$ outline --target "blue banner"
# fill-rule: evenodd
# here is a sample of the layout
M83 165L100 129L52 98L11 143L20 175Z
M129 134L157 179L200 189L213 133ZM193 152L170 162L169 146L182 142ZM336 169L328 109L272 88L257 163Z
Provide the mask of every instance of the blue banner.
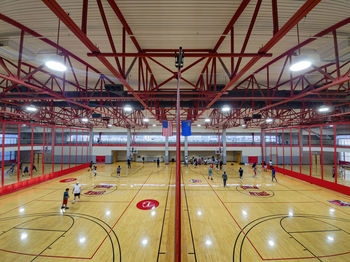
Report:
M191 121L182 121L182 136L191 136Z
M163 121L163 128L168 128L168 121Z

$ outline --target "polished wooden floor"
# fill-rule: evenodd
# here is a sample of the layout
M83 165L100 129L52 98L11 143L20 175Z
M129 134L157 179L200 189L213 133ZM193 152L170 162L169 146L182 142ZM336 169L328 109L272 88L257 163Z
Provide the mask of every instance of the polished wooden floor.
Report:
M119 163L122 167L121 178L116 177L116 165L98 166L98 173L95 178L87 169L8 195L0 197L0 261L127 261L173 261L174 249L174 193L175 169L174 165L156 167L155 163L135 164L128 170L123 163ZM337 199L350 202L350 197L309 184L277 173L278 183L271 181L271 172L263 172L259 166L257 177L253 176L251 167L245 166L243 180L238 177L238 165L229 164L225 168L228 174L228 185L224 189L221 177L222 171L214 169L214 180L208 180L208 166L182 168L182 261L191 261L350 261L350 207L338 207L327 201ZM66 187L72 188L74 182L60 183L62 178L77 178L83 189L81 201L74 204L69 201L69 209L64 213L60 211L63 192ZM159 206L149 210L141 210L136 207L138 201L152 199L159 201ZM106 191L101 195L90 192Z

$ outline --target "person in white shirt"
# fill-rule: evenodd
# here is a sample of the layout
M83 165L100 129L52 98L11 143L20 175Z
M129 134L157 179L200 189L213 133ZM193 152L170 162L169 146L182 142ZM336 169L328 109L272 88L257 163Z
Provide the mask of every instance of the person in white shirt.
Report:
M77 197L78 197L78 201L80 201L81 186L78 181L77 183L76 181L76 185L75 183L72 193L74 194L74 198L72 202L74 205L76 198Z

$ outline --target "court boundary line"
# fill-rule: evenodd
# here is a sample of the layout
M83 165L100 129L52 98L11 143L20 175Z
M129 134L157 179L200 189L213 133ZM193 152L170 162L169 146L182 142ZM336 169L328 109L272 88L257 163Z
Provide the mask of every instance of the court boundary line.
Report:
M166 254L166 252L160 252L161 248L163 232L165 220L165 216L166 216L168 200L170 188L170 183L172 175L173 169L173 167L171 167L169 179L168 184L168 188L167 192L165 205L164 209L164 213L163 215L161 231L160 236L158 249L157 258L157 262L159 261L159 255L164 254Z

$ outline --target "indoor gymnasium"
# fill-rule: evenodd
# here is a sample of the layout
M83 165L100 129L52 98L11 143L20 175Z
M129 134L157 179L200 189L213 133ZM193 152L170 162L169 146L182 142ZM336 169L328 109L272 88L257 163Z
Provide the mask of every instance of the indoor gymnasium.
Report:
M0 262L119 262L123 261L244 262L282 261L299 262L350 262L350 98L350 0L344 0L24 0L0 0Z

